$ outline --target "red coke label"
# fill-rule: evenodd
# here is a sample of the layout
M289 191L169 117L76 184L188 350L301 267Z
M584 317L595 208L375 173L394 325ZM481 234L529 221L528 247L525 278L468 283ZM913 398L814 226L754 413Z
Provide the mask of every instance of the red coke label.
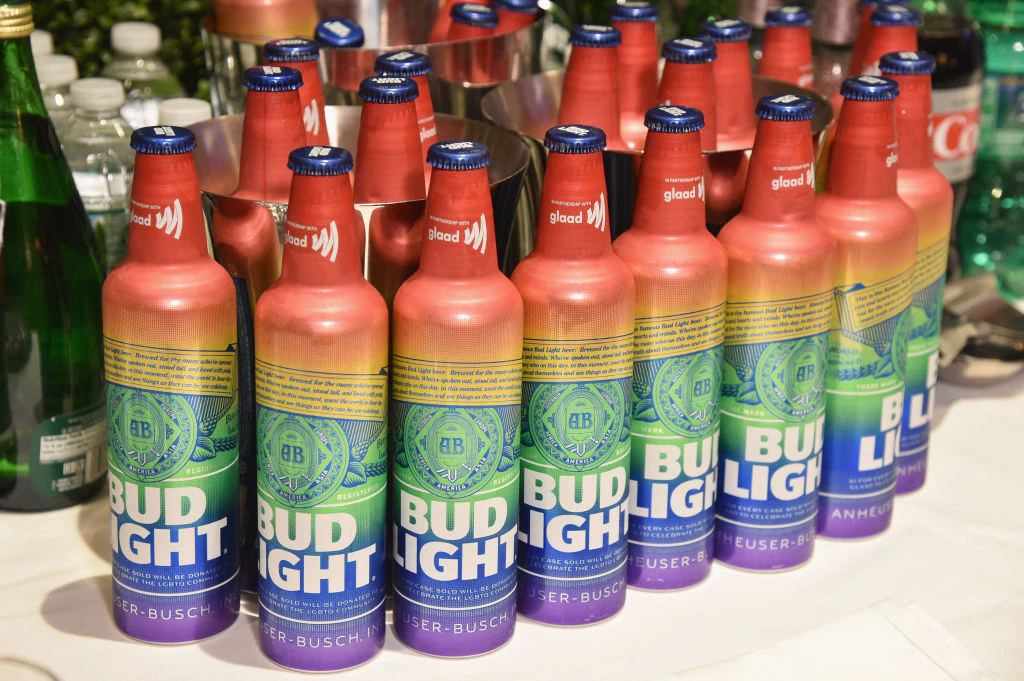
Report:
M932 98L933 112L932 126L933 132L933 150L937 167L950 182L959 182L967 179L973 175L979 135L981 111L982 85L979 83L960 88L934 90Z

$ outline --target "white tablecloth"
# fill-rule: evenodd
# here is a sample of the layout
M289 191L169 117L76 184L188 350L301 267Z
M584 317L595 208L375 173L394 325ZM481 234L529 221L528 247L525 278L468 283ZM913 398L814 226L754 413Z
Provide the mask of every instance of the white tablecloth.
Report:
M935 678L978 681L985 678L1024 679L1024 375L983 391L940 384L928 485L921 492L898 500L892 529L880 538L851 542L819 541L812 563L796 571L770 575L751 574L716 565L708 582L687 591L664 594L630 591L624 611L611 621L581 629L555 629L520 620L513 642L494 654L470 660L452 661L429 658L405 649L390 633L383 654L363 667L343 673L346 679L502 681L506 679L616 680L727 679L755 668L762 679L823 680L821 664L863 663L869 680L915 681L926 678L899 664L897 650L920 650L913 662L935 666ZM111 617L107 501L101 497L86 505L43 515L0 514L0 656L12 656L43 666L62 681L126 679L256 681L289 675L266 660L258 650L255 619L244 615L226 632L206 641L185 646L159 647L133 642L117 632ZM950 646L921 645L916 631L948 638Z

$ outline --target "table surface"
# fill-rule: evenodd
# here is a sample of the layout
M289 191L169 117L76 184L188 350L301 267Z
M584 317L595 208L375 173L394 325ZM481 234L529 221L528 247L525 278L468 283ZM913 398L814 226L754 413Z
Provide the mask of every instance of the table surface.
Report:
M401 646L390 632L383 653L365 666L343 673L345 679L481 679L573 679L629 681L654 679L759 650L886 599L917 603L987 670L1009 681L1024 680L1024 448L1024 375L982 390L939 384L928 484L921 492L898 499L892 529L878 538L849 542L819 541L812 562L793 572L763 575L737 571L717 564L708 581L687 591L666 593L630 591L624 611L609 622L578 629L555 629L520 619L513 642L493 654L469 660L440 660L419 655ZM226 633L192 645L161 647L132 642L117 631L112 621L107 502L102 496L82 506L44 514L0 514L0 656L12 656L41 665L62 681L132 678L179 680L183 678L256 681L291 675L270 663L259 653L255 618L243 615ZM790 678L800 681L799 669Z

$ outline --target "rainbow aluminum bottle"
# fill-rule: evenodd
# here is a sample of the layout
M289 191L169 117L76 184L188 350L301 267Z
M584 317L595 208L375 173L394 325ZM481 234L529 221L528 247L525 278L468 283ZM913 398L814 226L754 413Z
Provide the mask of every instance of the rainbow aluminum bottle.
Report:
M516 539L518 514L523 324L522 300L512 283L498 269L487 167L491 157L485 145L467 140L434 144L427 157L434 170L426 210L426 227L419 270L401 286L393 302L391 441L393 456L391 507L395 633L401 642L417 651L444 657L472 656L494 650L510 640L515 626L516 590Z
M719 408L727 283L727 256L721 244L706 230L700 132L704 117L698 109L667 106L649 110L645 119L648 128L633 224L612 246L634 274L637 293L633 380L628 584L646 589L677 589L693 585L708 577L713 556L715 504L718 486Z
M137 158L131 197L128 255L108 276L103 287L103 322L109 444L109 472L114 620L119 629L132 638L155 643L186 643L211 636L229 627L236 618L239 606L239 415L235 286L227 272L208 255L202 200L193 155L197 139L187 128L165 126L136 129L131 142Z
M375 71L378 75L410 78L417 84L419 93L415 100L415 106L424 161L431 145L437 141L437 130L434 109L430 90L428 77L432 69L431 60L427 54L403 50L378 55L375 60ZM427 164L424 169L425 174L429 174L430 168ZM429 175L426 181L429 185Z
M758 71L761 76L781 80L805 88L813 88L814 80L814 65L812 53L811 28L814 16L810 10L797 6L785 6L766 13L763 49L763 55L758 65Z
M895 103L897 138L900 142L897 169L897 190L899 197L915 211L918 225L918 245L913 279L902 426L897 459L897 494L918 490L925 482L929 439L938 375L939 338L949 239L953 213L954 195L951 184L935 166L931 136L932 126L931 76L935 68L936 58L922 52L905 51L883 55L880 70L899 85L899 95Z
M354 165L348 150L313 145L292 151L288 163L294 174L290 198L281 278L259 299L255 314L258 486L260 641L264 653L278 665L304 671L331 671L355 666L373 657L383 646L386 538L388 313L382 297L362 276L358 247L349 223L355 219L349 173Z
M646 134L644 123L646 111L657 104L657 94L659 86L658 66L660 49L657 24L659 17L658 6L646 0L621 0L611 6L611 25L621 33L622 41L617 50L619 100L622 135L630 149L642 149Z
M326 146L330 144L324 110L325 103L319 64L320 49L317 42L304 38L287 38L268 42L264 47L264 57L270 66L283 66L296 69L302 76L302 85L299 89L300 102L302 109L302 120L306 135L306 144Z
M892 4L901 5L910 5L909 0L888 1L884 0L860 0L858 4L858 11L859 15L858 28L849 65L849 74L860 75L864 65L864 58L872 32L871 14L880 6ZM836 92L836 96L841 100L841 96Z
M828 356L825 437L817 530L819 535L835 538L862 538L883 532L891 523L896 484L896 455L900 444L912 287L918 238L915 213L897 195L897 151L894 103L899 88L893 80L875 76L860 76L844 80L840 91L845 101L838 120L827 186L815 201L818 220L836 241L835 313Z
M572 626L595 623L619 613L625 602L629 508L630 425L635 311L635 288L631 272L611 248L602 150L607 145L603 130L576 124L548 129L544 144L549 151L541 197L536 247L511 275L524 303L522 469L519 544L519 611L532 619L549 624Z
M628 149L621 136L621 118L619 105L618 50L622 42L622 33L617 29L610 26L584 24L575 26L571 29L570 36L571 51L565 73L557 120L558 125L577 125L582 123L599 128L605 132L608 148L619 151Z
M871 29L865 50L863 62L860 66L860 72L853 75L879 75L879 62L882 56L890 52L905 50L916 51L918 47L917 27L921 24L921 17L917 11L898 4L887 4L879 6L873 10L870 17Z
M814 151L810 121L815 113L812 99L788 94L761 98L757 108L759 118L742 211L725 225L719 237L729 257L721 417L719 487L716 516L715 559L732 566L760 572L795 568L809 560L813 552L825 417L825 371L833 309L835 244L814 217Z

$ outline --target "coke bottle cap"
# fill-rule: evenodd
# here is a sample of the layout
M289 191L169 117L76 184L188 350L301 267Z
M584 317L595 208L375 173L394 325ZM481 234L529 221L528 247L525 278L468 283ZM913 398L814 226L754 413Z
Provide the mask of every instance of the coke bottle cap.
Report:
M458 23L480 28L493 28L497 26L499 19L497 13L491 8L484 5L473 3L456 3L451 7L450 14L452 21Z
M611 20L621 22L650 22L657 21L660 15L658 7L652 3L641 0L620 0L611 7Z
M322 21L317 25L314 35L317 41L321 46L336 48L354 48L361 47L364 43L364 32L360 25L351 19L339 19L335 18Z
M375 61L375 70L378 75L412 77L426 75L431 71L431 63L429 57L423 53L407 51L399 51L379 55Z
M306 146L295 149L289 154L288 163L288 168L296 174L308 176L334 176L341 175L351 172L354 166L352 155L348 150L342 148L326 146Z
M375 76L364 79L360 84L359 95L365 102L387 104L393 104L414 101L419 96L419 89L415 81L401 76Z
M899 88L897 82L888 78L865 75L845 79L842 84L840 92L843 98L853 101L885 101L895 99L899 93Z
M750 25L747 22L737 19L728 18L705 22L701 28L701 35L715 42L735 42L746 41L750 39L752 30Z
M584 24L573 26L570 33L570 43L575 46L592 47L615 47L621 44L621 32L614 27L601 25Z
M785 6L768 12L765 16L765 25L769 27L810 27L813 22L813 15L811 11L805 8L797 6Z
M461 140L435 143L428 149L427 162L435 169L460 171L473 170L487 167L490 163L490 153L487 146L478 142Z
M887 26L902 27L917 26L921 24L921 19L920 15L917 11L901 5L895 4L886 4L879 7L872 12L870 19L871 24L875 26Z
M174 126L152 126L136 129L132 134L130 145L134 151L141 153L164 155L170 155L188 153L194 150L197 146L196 138L193 132L187 128Z
M532 14L536 13L539 9L538 4L538 0L492 0L491 5L496 8L506 11L513 12Z
M909 5L910 0L860 0L858 8L863 9L867 7L876 7L880 5Z
M263 92L279 92L299 89L302 84L302 78L300 72L289 67L269 66L257 66L246 69L243 75L243 86L252 91Z
M606 146L606 133L598 127L583 125L563 125L551 128L546 132L544 143L546 148L553 152L568 154L580 154L591 153L603 150Z
M690 107L683 107L668 105L651 108L646 113L644 123L648 129L655 132L672 133L686 133L699 131L705 127L704 114L698 109Z
M319 55L319 45L314 41L303 38L288 38L270 41L264 45L264 56L267 61L278 62L296 62L315 61Z
M932 74L936 67L936 60L934 56L925 52L915 51L904 51L884 54L879 63L879 68L882 73L902 75L923 75Z
M667 61L690 64L711 62L717 58L717 49L713 42L700 40L695 38L683 37L664 42L662 50L662 55Z
M762 119L772 121L788 121L786 122L809 120L815 116L815 104L810 98L798 95L788 94L764 96L759 100L756 110L756 115Z

